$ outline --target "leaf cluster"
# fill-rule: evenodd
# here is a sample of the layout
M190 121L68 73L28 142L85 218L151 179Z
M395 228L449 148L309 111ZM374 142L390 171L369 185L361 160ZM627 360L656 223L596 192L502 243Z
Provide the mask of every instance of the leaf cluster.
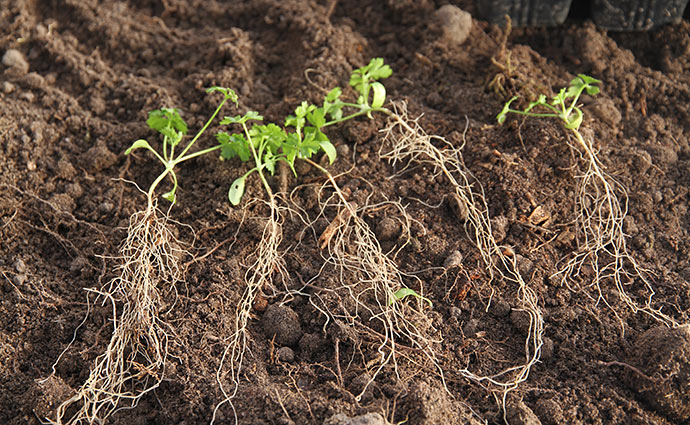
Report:
M498 114L497 119L500 125L504 122L508 113L512 113L529 116L540 117L555 117L562 120L566 129L577 131L582 123L583 117L583 113L578 105L578 101L582 93L586 91L590 95L594 95L598 94L600 90L599 85L601 81L583 74L578 74L578 76L571 81L569 87L563 88L554 96L548 101L546 96L542 94L536 101L532 102L523 110L515 110L510 107L513 102L519 97L517 96L512 97L504 106L502 111Z
M244 162L254 161L254 167L233 182L228 193L228 198L233 205L239 204L244 193L246 179L256 171L262 180L264 170L273 176L278 162L285 162L296 176L295 161L299 159L309 159L315 154L322 152L328 157L329 163L333 163L337 156L335 148L323 130L327 127L375 111L381 110L386 97L385 86L376 80L392 75L392 71L388 65L384 65L382 58L375 58L367 65L354 71L349 82L359 94L357 103L350 103L340 100L343 93L341 87L335 87L326 94L321 104L317 105L304 101L286 118L283 127L273 123L263 124L263 118L257 111L249 111L243 115L227 116L221 121L221 125L239 125L242 131L233 133L222 131L217 133L216 137L221 147L221 159L237 158ZM374 97L369 102L371 93ZM350 113L345 115L346 108Z
M175 150L188 133L188 126L176 108L166 108L150 111L146 122L150 129L156 131L162 135L162 148L160 153L145 139L136 140L125 152L126 156L136 149L148 149L164 165L165 169L151 185L148 194L150 201L155 188L166 175L171 174L173 181L173 188L162 196L173 204L176 200L175 192L178 186L177 177L174 169L177 164L217 149L216 147L204 150L191 154L186 154L189 150L205 131L228 100L237 105L238 99L236 94L232 89L221 87L212 87L207 89L207 93L219 92L223 95L223 99L203 128L187 143L182 151L176 155Z

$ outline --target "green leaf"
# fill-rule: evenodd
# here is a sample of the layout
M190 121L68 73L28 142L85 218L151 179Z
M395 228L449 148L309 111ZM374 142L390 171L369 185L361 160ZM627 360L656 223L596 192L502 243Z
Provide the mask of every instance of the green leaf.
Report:
M231 185L228 193L228 197L230 202L233 206L237 206L240 202L245 190L245 183L246 175L236 179Z
M234 90L228 88L216 86L214 86L207 89L206 90L207 93L219 92L223 94L225 98L231 100L237 107L238 103L238 97Z
M565 102L567 94L566 88L562 88L557 95L554 96L552 100L552 105L565 105Z
M249 161L251 157L251 152L245 137L240 134L234 134L230 135L224 132L219 132L216 137L221 147L221 159L231 159L237 156L243 162Z
M175 192L176 188L173 188L172 190L162 195L163 198L167 200L173 204L175 204L176 200L176 197Z
M286 161L293 169L294 165L294 162L299 152L298 146L299 144L299 140L296 134L290 132L282 146L282 150L286 157ZM296 171L295 174L296 177Z
M173 108L163 108L159 110L154 110L149 112L149 117L146 122L151 129L161 132L166 128L173 128L181 133L186 134L188 130L186 123L181 117L178 110Z
M385 101L386 97L386 90L383 84L375 82L370 85L373 90L373 98L371 104L372 108L378 108L382 107Z
M125 151L125 155L129 155L132 151L137 149L144 148L153 151L153 149L147 141L143 139L140 139L136 141Z
M268 170L271 175L275 175L275 169L276 159L272 152L269 149L264 156L263 161L264 167Z
M175 147L182 139L184 135L183 133L174 129L170 127L166 127L160 131L163 135L167 137L167 143Z
M334 103L338 100L342 93L342 91L340 87L334 87L325 97L325 101L330 103Z
M323 127L326 123L324 108L316 108L307 114L307 119L314 127L319 128Z
M329 164L333 164L336 158L337 154L336 148L333 145L330 141L321 141L320 144L321 149L324 151L327 156L329 160Z
M432 308L433 304L431 300L418 294L415 290L410 288L404 287L394 293L394 298L388 301L390 306L397 300L402 300L409 296L413 296L429 303Z

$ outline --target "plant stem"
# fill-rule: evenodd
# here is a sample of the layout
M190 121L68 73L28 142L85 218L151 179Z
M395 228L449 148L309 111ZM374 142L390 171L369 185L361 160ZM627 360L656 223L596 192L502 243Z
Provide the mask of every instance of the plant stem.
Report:
M199 156L212 152L212 151L220 149L223 146L219 145L214 146L188 155L183 157L179 157L174 161L174 165L179 163L193 158Z
M167 174L173 172L173 168L166 164L166 170L159 175L150 186L149 190L147 194L148 204L148 209L153 206L153 194L157 186L164 178Z
M262 171L264 167L264 165L261 161L260 157L257 153L255 148L254 148L250 133L245 123L241 123L242 126L254 159L256 166L256 170L259 176L268 195L272 205L273 205L274 201L274 196L273 192L264 175Z
M357 117L369 113L374 112L378 112L391 113L385 108L372 108L368 106L366 108L362 108L362 105L350 104L345 105L347 106L360 107L361 109L359 111L347 116L328 122L321 127L322 128L337 124Z
M189 143L185 148L180 154L176 163L181 161L179 159L184 157L187 152L193 145L196 141L205 131L220 111L229 98L224 96L224 98L216 109L212 115L202 128Z

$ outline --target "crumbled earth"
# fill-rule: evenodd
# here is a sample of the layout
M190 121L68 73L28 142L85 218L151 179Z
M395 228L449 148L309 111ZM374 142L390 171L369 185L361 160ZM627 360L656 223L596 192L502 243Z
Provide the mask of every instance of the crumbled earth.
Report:
M689 379L690 261L690 21L639 33L605 32L586 20L572 18L559 28L502 30L478 19L473 1L355 1L339 0L222 2L201 0L136 1L8 0L0 10L0 374L0 424L39 424L82 385L112 334L113 306L94 295L116 274L118 249L131 215L145 207L144 191L160 171L160 163L142 150L126 157L123 153L136 139L158 140L145 123L149 110L176 106L192 130L202 128L219 100L203 90L211 85L233 87L241 97L239 107L226 106L226 116L255 110L278 124L303 100L317 103L331 86L346 87L350 71L382 56L395 72L385 83L389 99L403 100L428 133L441 136L462 150L466 166L476 178L473 188L484 191L496 239L511 249L522 275L535 293L546 324L541 358L524 382L504 395L462 376L461 369L488 376L524 362L529 319L519 308L513 284L488 275L464 223L469 212L457 203L452 188L432 167L392 165L379 159L385 116L365 117L328 129L340 158L329 168L350 200L360 206L399 201L406 209L372 207L363 219L404 274L406 283L432 301L421 302L442 371L422 361L402 340L397 371L390 366L375 374L380 352L342 317L330 321L316 301L333 289L334 269L324 265L318 238L338 212L319 209L319 186L327 182L314 167L299 165L299 177L284 169L269 181L276 191L285 191L302 214L285 216L281 248L286 273L254 305L240 384L233 399L218 408L214 423L267 424L489 423L534 424L681 424L690 421ZM165 290L160 316L170 327L169 358L161 385L145 396L134 409L119 411L108 420L113 424L210 423L217 405L225 399L216 376L234 327L233 318L267 213L264 204L247 202L233 209L226 199L229 184L248 167L208 155L186 162L179 168L180 189L168 223L190 254L181 260L188 268L183 281ZM581 72L602 80L602 93L582 99L585 118L581 129L593 142L603 165L629 192L625 225L630 253L649 274L655 293L651 303L682 326L672 330L621 303L613 286L602 284L603 303L586 281L565 285L550 277L576 245L575 210L579 156L566 143L566 134L556 121L511 118L500 127L494 118L511 95L533 100L540 92L551 96ZM626 291L640 303L650 294L638 281L626 281ZM246 198L263 196L259 180L248 182ZM210 131L198 143L205 148L216 143Z

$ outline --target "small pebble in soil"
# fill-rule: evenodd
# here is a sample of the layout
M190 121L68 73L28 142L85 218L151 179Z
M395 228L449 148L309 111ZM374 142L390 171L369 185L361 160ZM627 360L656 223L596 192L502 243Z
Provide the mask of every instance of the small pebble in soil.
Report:
M456 194L454 193L450 196L449 201L450 207L453 212L460 222L464 223L467 219L469 215L469 210L465 202L461 200L461 198Z
M472 17L469 13L464 11L456 6L450 5L444 5L433 13L432 17L433 21L433 25L437 25L441 30L443 34L443 38L452 46L459 46L467 40L472 28Z
M300 350L300 358L303 360L313 360L312 358L314 355L322 350L322 340L318 334L309 333L305 333L299 341L298 346Z
M278 304L272 304L266 310L262 319L263 328L269 340L275 338L275 342L280 345L291 346L297 344L303 334L298 315L290 307Z
M279 361L283 362L292 363L295 359L295 354L293 350L289 347L282 347L277 350L277 356L279 360Z
M43 76L35 72L32 72L25 75L22 79L23 84L28 87L34 89L38 89L46 86L45 80L44 80Z
M537 400L535 407L535 412L545 425L561 425L567 423L566 419L563 413L563 409L560 403L552 399L540 398L542 399Z
M522 401L518 401L513 403L510 403L506 410L507 423L514 425L541 425L541 422L534 412Z
M29 70L29 65L24 56L19 50L13 49L8 49L4 54L2 58L2 62L6 67L10 68L12 73L16 76L21 76L26 74Z
M553 355L554 349L554 341L547 337L543 337L542 340L543 345L542 346L541 351L541 355L540 359L542 360L546 360L550 359Z
M523 334L527 335L530 329L531 322L530 320L530 316L527 312L520 310L512 310L510 314L510 319L513 325Z
M95 173L99 172L114 165L117 160L117 156L106 147L103 142L99 142L98 144L92 147L83 154L81 155L80 160L82 166L90 172Z
M455 267L460 267L462 266L463 256L458 250L455 250L445 259L443 264L444 268L449 269Z
M20 258L19 258L15 261L14 265L15 269L18 273L22 273L26 272L26 265L24 261Z
M15 89L15 85L7 81L4 81L2 84L2 91L6 94L11 94Z
M99 211L106 214L111 212L114 208L114 204L112 202L108 201L103 201L105 202L100 203L98 207Z
M366 403L373 400L374 395L374 391L377 387L377 382L371 382L371 376L365 372L360 374L353 378L348 388L351 393L355 395L361 395L361 402Z
M376 234L378 238L382 241L395 240L399 235L401 231L401 227L399 222L389 217L386 217L377 223L376 230Z
M490 219L492 230L495 240L499 243L504 240L507 235L509 224L508 219L504 216L498 216Z
M504 317L511 313L511 306L507 301L503 300L497 300L491 305L490 312L497 317Z
M69 268L70 272L75 273L81 272L87 265L88 267L88 262L86 258L82 256L76 256L70 263Z
M353 417L349 417L344 414L340 413L326 419L323 423L323 425L384 425L387 423L381 415L377 413L366 413L368 414Z
M462 330L465 337L470 338L474 337L477 333L479 326L480 323L478 319L471 319L464 325Z

